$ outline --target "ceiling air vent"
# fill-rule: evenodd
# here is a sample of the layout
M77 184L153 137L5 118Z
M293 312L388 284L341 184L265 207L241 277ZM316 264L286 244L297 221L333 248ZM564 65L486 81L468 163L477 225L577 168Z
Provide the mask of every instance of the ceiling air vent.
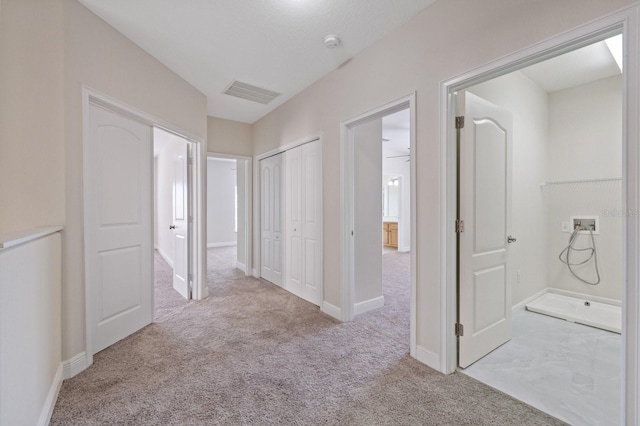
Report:
M233 81L226 89L223 93L229 95L263 104L267 104L281 94L238 81Z

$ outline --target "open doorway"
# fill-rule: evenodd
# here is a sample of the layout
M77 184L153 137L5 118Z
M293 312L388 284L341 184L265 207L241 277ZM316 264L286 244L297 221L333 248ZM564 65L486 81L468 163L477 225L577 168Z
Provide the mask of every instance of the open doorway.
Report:
M397 308L398 303L404 304L400 310L405 313L409 334L409 352L416 357L415 332L415 252L412 248L411 236L415 234L415 159L414 96L412 95L366 113L342 123L344 156L345 251L345 273L343 319L349 321L358 315L383 308Z
M173 129L172 125L83 86L84 213L86 322L86 344L87 364L92 365L94 354L155 321L156 313L154 283L154 255L156 214L154 140L161 129ZM202 141L193 135L182 138L184 149L172 166L179 169L180 178L172 183L179 190L174 201L174 188L169 189L172 199L171 213L175 219L187 222L180 230L182 254L173 254L173 261L181 267L172 269L167 280L171 293L177 295L183 304L184 298L173 288L176 275L180 282L176 286L189 298L201 299L207 295L202 291L204 278L200 270L203 263L201 211L202 189L201 179ZM173 134L171 130L164 132L175 137L181 132L177 128ZM189 167L190 156L193 164Z
M161 280L163 285L171 283L171 288L185 300L192 299L192 287L190 267L190 249L191 233L190 218L192 214L190 210L190 189L189 142L184 138L159 128L153 128L154 144L153 148L154 156L154 237L156 256L164 260L171 271L171 278L167 280ZM165 278L158 269L166 270L165 265L161 265L160 259L156 259L155 266L157 276ZM156 278L156 287L160 284Z
M458 364L461 371L571 424L620 424L623 333L621 306L624 302L623 235L623 94L622 35L608 34L580 48L484 82L462 87L457 92L458 173L457 228L458 267L457 308Z
M208 153L207 162L207 265L208 285L215 285L216 281L227 278L231 275L250 275L250 229L251 165L252 159L248 157L222 154Z

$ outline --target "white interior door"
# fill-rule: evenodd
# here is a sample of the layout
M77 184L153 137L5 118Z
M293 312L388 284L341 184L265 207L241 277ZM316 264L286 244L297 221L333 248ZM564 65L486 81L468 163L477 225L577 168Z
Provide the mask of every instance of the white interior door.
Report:
M302 177L301 181L303 198L302 218L303 264L302 298L319 306L322 299L322 252L323 248L322 241L322 148L320 140L318 140L301 146Z
M464 222L464 231L459 233L460 264L459 277L460 282L459 293L460 310L459 317L463 330L459 340L459 366L465 368L511 338L511 285L508 267L508 240L511 224L511 171L512 121L511 113L467 92L458 94L459 111L464 111L464 126L460 131L460 217Z
M286 209L286 225L285 229L286 241L286 278L285 288L300 297L319 306L322 296L321 278L322 254L322 187L321 183L322 175L322 148L320 140L316 140L289 150L285 153L286 183L285 187Z
M285 210L286 224L286 260L287 268L285 284L285 289L302 298L303 250L303 225L302 218L303 212L302 151L302 147L297 147L289 150L285 154L286 179L285 190L286 206Z
M87 287L89 306L90 348L94 354L151 323L153 316L152 152L152 130L150 126L94 105L90 105L88 139L85 144L85 258Z
M284 201L282 192L284 180L283 165L284 154L278 154L260 161L261 179L261 276L267 280L279 286L283 286L283 259L284 255L283 232L283 225L284 219L283 215Z
M175 251L174 256L173 283L173 288L185 298L190 299L188 270L189 260L189 226L188 222L189 212L188 169L188 144L185 142L176 153L173 158L174 168L173 199L173 223L170 227L173 231L173 235Z

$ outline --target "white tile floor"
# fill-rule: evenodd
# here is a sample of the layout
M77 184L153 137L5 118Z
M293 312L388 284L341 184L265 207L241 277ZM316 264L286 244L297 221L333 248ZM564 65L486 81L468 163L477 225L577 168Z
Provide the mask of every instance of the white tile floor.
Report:
M462 372L545 412L573 425L619 425L621 410L621 360L622 340L620 335L610 332L519 309L513 315L512 340L467 368Z

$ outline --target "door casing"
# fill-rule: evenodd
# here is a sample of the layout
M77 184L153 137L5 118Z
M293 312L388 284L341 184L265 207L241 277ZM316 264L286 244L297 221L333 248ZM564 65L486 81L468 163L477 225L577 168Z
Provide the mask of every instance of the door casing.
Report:
M414 238L417 234L416 221L417 216L416 187L416 92L408 95L358 115L341 123L341 187L342 213L341 241L343 265L342 287L342 305L339 312L335 311L341 321L353 321L355 314L355 276L354 272L355 256L353 235L355 215L354 190L355 177L354 172L355 157L354 152L354 137L353 128L360 124L369 120L382 117L408 108L410 112L410 201L411 208L410 217L410 233ZM418 353L416 332L417 322L417 277L416 266L418 246L418 241L411 241L410 264L410 355L420 360L421 356ZM326 313L333 314L330 310Z
M440 372L453 373L457 366L457 348L454 327L457 315L456 308L456 236L455 231L456 209L456 180L455 111L454 93L478 84L604 39L619 33L623 33L625 58L623 116L623 179L623 211L640 212L640 127L637 122L640 115L640 41L639 36L640 6L636 4L581 26L442 82L440 88L440 113L441 137L440 141L441 187L441 212L440 249L443 257L440 270L441 318L440 341ZM640 395L639 363L640 359L639 317L640 297L640 214L625 216L623 226L623 271L624 275L623 304L623 409L622 417L625 424L636 424L640 419L638 411L638 399Z
M244 178L245 184L244 192L245 196L243 201L245 205L245 213L244 217L239 219L243 221L243 225L245 228L245 239L244 243L245 251L244 255L245 263L245 275L251 275L252 255L252 230L250 216L251 218L252 204L251 206L252 196L252 174L253 170L252 161L252 157L240 155L228 154L213 152L207 152L207 158L234 159L239 162L243 160L245 168L245 174Z

